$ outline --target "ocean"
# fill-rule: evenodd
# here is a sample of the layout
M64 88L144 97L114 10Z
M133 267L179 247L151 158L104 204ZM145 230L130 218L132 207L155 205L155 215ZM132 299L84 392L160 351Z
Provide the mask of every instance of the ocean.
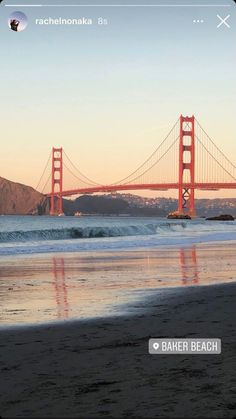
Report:
M236 222L207 221L203 219L185 220L170 220L162 218L100 217L0 216L0 327L7 327L11 325L41 324L53 321L60 321L122 315L148 309L148 297L157 295L157 301L161 301L162 295L171 289L175 294L187 287L231 282L236 280L235 250L236 246Z
M85 217L56 217L44 216L40 217L28 216L0 216L0 256L26 254L94 251L114 251L143 249L167 246L186 245L217 241L236 240L236 221L208 221L204 219L184 220L170 220L162 218L148 217Z

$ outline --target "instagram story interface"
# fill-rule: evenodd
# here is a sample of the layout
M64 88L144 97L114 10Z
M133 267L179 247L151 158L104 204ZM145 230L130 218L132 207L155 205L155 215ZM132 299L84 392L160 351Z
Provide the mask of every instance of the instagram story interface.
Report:
M0 81L1 127L0 188L0 281L1 387L0 404L2 417L60 417L99 418L137 417L142 418L235 417L236 324L234 315L236 295L236 153L235 130L236 96L236 3L231 0L170 0L66 1L60 0L18 1L0 0L1 77Z

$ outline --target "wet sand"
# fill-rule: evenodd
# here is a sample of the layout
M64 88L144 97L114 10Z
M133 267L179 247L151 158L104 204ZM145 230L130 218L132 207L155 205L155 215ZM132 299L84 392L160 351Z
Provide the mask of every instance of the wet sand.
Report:
M145 298L129 303L129 312L119 316L76 321L63 321L42 325L10 327L0 330L0 404L2 417L42 417L117 418L121 417L160 418L164 417L171 418L203 417L208 418L234 418L236 410L235 394L236 384L236 315L235 317L236 283L200 286L204 268L198 271L199 281L197 287L192 281L188 287L153 289ZM151 337L222 338L222 355L148 355L148 339ZM222 259L216 256L215 271L210 264L207 276L213 278L216 271L221 266L226 278L235 279L234 264L235 247L229 245L228 249L222 247ZM227 260L228 271L225 271L223 253L230 255L232 264ZM193 271L189 262L187 271L188 275ZM189 278L185 272L183 279ZM190 278L195 276L191 273Z
M235 281L236 277L236 242L221 243L199 244L195 246L151 249L146 251L133 251L98 253L86 252L61 254L35 255L1 258L0 269L0 324L40 323L75 318L79 319L119 315L133 311L137 301L144 300L148 296L157 293L157 298L160 293L171 287L182 287L224 283Z

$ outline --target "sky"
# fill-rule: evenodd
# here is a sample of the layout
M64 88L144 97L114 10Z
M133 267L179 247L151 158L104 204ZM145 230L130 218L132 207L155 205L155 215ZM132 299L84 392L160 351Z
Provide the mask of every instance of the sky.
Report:
M235 50L236 28L236 8L231 0L199 1L181 1L181 7L177 7L177 1L129 1L134 7L105 7L106 3L127 6L127 1L102 1L103 6L99 8L99 2L72 0L72 4L86 4L88 7L58 7L66 3L61 0L25 1L23 7L21 2L7 0L0 7L0 49L1 53L0 104L1 119L0 130L1 145L0 164L0 176L36 187L52 147L61 146L84 174L100 183L108 184L126 176L144 161L161 142L180 115L195 115L217 145L236 164L235 120L236 108L236 57ZM93 26L77 26L35 25L35 19L48 18L92 18ZM28 27L18 34L8 28L8 16L15 11L24 12L28 18ZM220 21L217 14L224 18L229 14L230 29L224 25L218 28ZM233 191L221 191L217 196L235 196ZM96 25L99 17L107 19L108 25ZM151 195L176 196L175 192L157 193ZM152 4L164 4L165 7L146 7ZM34 4L42 4L42 7L25 7ZM207 197L206 193L200 192L198 197ZM150 196L151 192L143 192L142 195ZM205 20L194 24L193 20ZM93 2L98 6L89 7ZM175 7L166 7L171 3Z

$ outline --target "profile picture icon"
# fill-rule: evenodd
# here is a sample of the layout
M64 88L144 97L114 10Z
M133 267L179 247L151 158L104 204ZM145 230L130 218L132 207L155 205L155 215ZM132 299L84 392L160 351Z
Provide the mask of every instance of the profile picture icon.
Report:
M9 16L8 23L9 28L14 31L19 32L23 31L27 27L28 21L27 17L23 12L19 12L17 11L15 12L14 12Z

